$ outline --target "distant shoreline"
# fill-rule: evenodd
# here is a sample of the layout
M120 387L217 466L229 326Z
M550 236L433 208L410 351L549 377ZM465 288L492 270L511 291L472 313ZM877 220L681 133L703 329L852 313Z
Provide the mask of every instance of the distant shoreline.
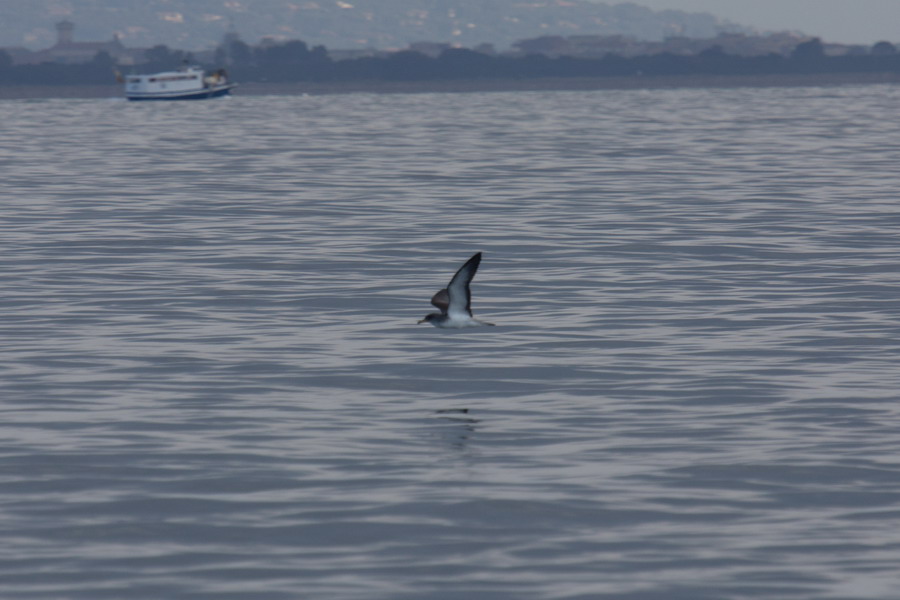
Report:
M606 77L578 77L405 81L365 81L266 83L253 82L241 84L234 94L251 96L272 95L318 95L360 93L392 94L397 93L456 93L522 91L572 91L647 89L766 87L809 87L843 85L900 84L900 73L894 72L874 73L773 74L769 75L701 75ZM19 99L109 98L124 97L122 85L0 85L0 100Z

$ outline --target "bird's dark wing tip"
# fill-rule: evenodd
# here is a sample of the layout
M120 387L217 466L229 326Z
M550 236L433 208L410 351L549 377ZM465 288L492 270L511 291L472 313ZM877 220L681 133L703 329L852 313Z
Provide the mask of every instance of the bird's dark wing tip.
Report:
M471 271L473 275L477 270L480 264L482 257L482 252L478 252L471 256L461 268L460 268L458 272Z

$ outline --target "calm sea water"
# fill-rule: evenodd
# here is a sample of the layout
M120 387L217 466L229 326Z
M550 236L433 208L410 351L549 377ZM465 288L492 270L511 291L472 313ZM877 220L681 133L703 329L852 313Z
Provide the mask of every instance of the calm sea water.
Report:
M4 599L613 599L618 600L897 599L900 581L900 87L864 86L834 88L248 97L193 103L147 104L110 100L0 101L0 309L0 597ZM473 286L475 315L498 326L450 332L415 323L430 310L429 299L476 250L485 256Z

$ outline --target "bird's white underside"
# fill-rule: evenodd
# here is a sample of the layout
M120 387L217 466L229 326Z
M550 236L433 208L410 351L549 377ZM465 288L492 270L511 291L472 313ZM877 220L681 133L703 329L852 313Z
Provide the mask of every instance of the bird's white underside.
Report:
M448 318L445 320L432 323L436 326L442 328L461 328L482 326L484 324L465 313L448 313Z

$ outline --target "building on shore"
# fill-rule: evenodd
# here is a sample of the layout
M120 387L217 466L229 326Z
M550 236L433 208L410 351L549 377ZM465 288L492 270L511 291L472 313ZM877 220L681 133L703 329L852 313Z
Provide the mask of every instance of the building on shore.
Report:
M71 21L65 20L56 24L57 36L57 41L52 47L37 51L30 51L24 48L6 48L7 53L12 57L14 64L30 64L51 63L76 64L90 62L101 52L105 52L120 65L132 65L143 62L145 49L126 48L121 42L118 35L114 35L112 40L101 42L83 42L74 40L74 25Z

